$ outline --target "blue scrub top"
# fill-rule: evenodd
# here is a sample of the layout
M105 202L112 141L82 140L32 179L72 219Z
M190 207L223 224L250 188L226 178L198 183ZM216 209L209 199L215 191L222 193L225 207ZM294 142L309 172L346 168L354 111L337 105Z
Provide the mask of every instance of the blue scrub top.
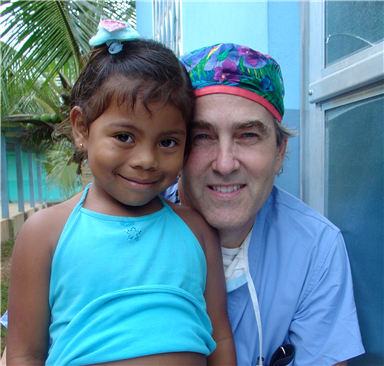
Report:
M299 200L281 189L274 187L268 199L259 212L255 221L248 253L250 273L254 283L259 303L262 327L263 356L267 365L274 351L283 343L294 344L296 353L293 365L331 365L357 356L364 353L355 306L351 273L344 241L339 229L326 219ZM253 307L247 284L228 294L228 310L234 336L238 361L238 365L255 365L259 354L259 339Z

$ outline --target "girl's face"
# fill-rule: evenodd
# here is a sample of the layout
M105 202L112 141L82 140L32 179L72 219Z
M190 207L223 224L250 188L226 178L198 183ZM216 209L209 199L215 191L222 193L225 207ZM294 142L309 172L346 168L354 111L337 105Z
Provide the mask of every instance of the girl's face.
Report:
M164 107L156 103L149 105L152 115L148 112L141 102L137 100L134 110L130 112L118 107L114 99L107 110L89 126L88 131L82 125L81 109L71 112L71 119L77 144L83 143L83 149L87 151L89 164L94 177L93 192L97 194L98 200L107 204L114 203L120 203L127 206L144 206L149 204L148 210L151 210L151 200L174 182L182 166L187 132L186 123L178 109L168 102ZM79 120L77 124L82 132L76 134L76 119Z

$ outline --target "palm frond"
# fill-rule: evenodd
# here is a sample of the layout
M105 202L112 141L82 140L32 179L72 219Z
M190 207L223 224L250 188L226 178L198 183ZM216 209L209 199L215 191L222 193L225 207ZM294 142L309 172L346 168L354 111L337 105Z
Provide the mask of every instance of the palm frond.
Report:
M48 188L51 189L58 187L61 195L66 199L73 195L81 186L81 182L76 174L77 164L71 162L71 158L73 154L73 147L66 141L64 140L52 146L50 150L46 152L43 164L45 170L47 174L46 181L47 179Z
M129 1L18 1L14 1L2 7L1 22L6 25L2 37L17 52L6 52L3 56L3 73L15 66L15 60L23 59L23 63L18 64L17 73L32 84L48 69L49 65L55 65L48 75L48 79L52 78L71 57L76 67L77 76L81 67L81 56L90 50L88 41L96 32L99 20L103 17L118 17L127 19L131 17L135 10L134 2Z

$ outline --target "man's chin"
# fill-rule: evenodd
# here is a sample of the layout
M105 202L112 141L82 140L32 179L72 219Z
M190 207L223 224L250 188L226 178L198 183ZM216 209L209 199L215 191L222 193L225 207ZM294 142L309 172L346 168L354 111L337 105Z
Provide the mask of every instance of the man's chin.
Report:
M235 212L232 210L228 211L224 210L220 210L216 211L207 209L209 210L205 210L199 211L205 218L208 223L213 227L220 231L233 230L237 230L245 225L249 221L249 217L245 217L237 212Z

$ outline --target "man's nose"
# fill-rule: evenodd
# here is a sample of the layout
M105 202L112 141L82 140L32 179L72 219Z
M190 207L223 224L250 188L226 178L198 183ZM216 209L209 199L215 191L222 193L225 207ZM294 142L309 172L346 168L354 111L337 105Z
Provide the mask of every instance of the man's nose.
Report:
M236 156L235 151L236 147L230 143L222 143L217 146L216 156L212 163L212 169L223 175L227 175L238 169L240 165L239 161Z

